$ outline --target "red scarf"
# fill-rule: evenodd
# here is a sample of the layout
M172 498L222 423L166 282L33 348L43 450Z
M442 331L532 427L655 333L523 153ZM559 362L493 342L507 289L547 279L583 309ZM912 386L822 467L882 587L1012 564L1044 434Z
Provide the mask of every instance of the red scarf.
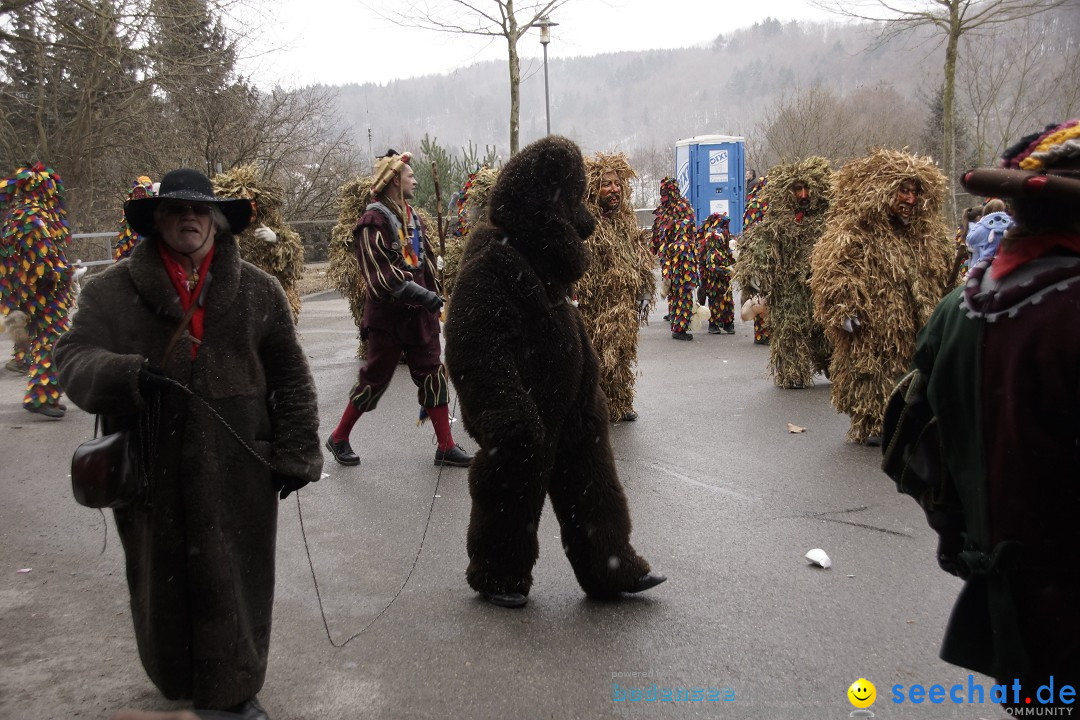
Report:
M1080 235L1051 234L1026 237L1019 239L1007 248L1003 246L992 262L990 270L992 278L996 280L1001 279L1016 269L1029 262L1047 254L1057 246L1080 254Z
M214 246L212 246L200 265L198 271L198 278L194 288L189 289L188 284L189 278L185 270L181 265L166 249L164 243L158 242L158 249L168 276L179 296L185 313L189 310L192 304L200 294L210 265L214 254ZM205 306L199 306L193 313L188 330L193 338L200 342L192 342L191 357L195 358L199 344L203 338L204 328Z

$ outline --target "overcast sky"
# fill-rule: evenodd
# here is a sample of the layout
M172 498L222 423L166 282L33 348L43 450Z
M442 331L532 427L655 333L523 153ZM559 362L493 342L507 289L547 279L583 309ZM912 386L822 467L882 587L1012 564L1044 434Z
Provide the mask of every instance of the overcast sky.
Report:
M240 69L262 88L277 83L289 88L315 83L337 84L376 82L449 71L483 60L506 58L505 40L432 32L397 26L379 16L377 9L389 14L408 5L408 0L290 0L279 4L248 27L251 37ZM803 0L572 0L553 14L549 59L617 51L682 47L709 42L718 35L768 18L830 20L839 19ZM518 42L521 57L543 58L538 29L533 29ZM472 0L479 5L494 4L494 0Z

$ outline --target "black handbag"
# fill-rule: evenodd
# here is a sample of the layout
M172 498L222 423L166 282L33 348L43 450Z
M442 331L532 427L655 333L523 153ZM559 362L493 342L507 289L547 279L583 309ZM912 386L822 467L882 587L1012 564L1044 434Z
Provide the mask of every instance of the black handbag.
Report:
M136 502L148 484L138 426L99 436L97 434L100 417L95 417L95 438L79 445L72 457L71 474L73 495L79 504L93 508L117 508ZM167 359L184 333L197 307L203 305L212 276L207 273L198 301L192 303L167 345L163 357ZM147 434L152 433L151 423L147 422Z
M78 446L72 458L71 467L72 490L76 501L84 506L94 508L119 508L134 502L140 495L143 485L143 475L137 430L126 429L97 437ZM95 436L97 429L97 420L95 420Z

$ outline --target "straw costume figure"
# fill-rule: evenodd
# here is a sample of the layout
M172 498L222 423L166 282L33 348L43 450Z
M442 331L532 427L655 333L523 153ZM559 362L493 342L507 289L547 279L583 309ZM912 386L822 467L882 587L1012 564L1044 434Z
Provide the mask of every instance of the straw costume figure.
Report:
M498 176L498 171L485 166L470 175L457 198L457 221L452 232L446 240L443 271L443 286L448 302L452 299L453 289L469 234L474 226L485 217L487 210L487 200Z
M125 216L121 219L117 239L114 245L114 261L118 261L130 255L134 248L142 239L129 225ZM147 176L141 176L132 182L132 187L127 196L126 201L150 197L154 197L155 193L152 180Z
M614 598L623 592L642 592L664 581L630 545L631 523L627 500L618 477L610 442L607 401L599 385L598 364L579 312L567 297L590 261L585 243L596 223L584 202L587 178L580 149L566 137L550 136L529 145L507 161L492 192L487 219L472 229L446 324L446 361L459 397L463 421L480 446L468 476L472 506L466 546L470 561L466 575L469 585L487 601L504 608L525 606L539 549L537 533L546 495L559 521L561 541L581 588L592 598Z
M363 215L367 206L371 201L371 176L362 176L345 183L340 190L339 211L338 221L331 233L328 274L335 287L348 301L358 335L358 346L357 357L362 359L367 357L366 342L360 335L367 291L365 278L360 269L354 249L353 231L358 218Z
M742 252L743 240L750 228L763 220L768 207L764 192L767 182L766 177L755 177L755 173L751 171L748 185L745 208L743 216L742 231L737 242L740 253ZM753 316L754 344L767 345L769 341L769 332L765 313L758 313ZM745 288L741 288L741 301L745 302L753 294Z
M729 230L729 219L726 214L713 213L702 224L699 234L700 249L699 256L699 274L701 285L699 292L699 300L707 300L710 311L708 330L709 334L734 334L734 310L732 290L733 267L735 263L731 248L731 236Z
M764 196L769 208L768 215L744 235L739 259L736 265L736 276L741 288L753 288L763 296L770 311L770 370L777 386L794 390L811 385L814 374L828 370L829 347L822 328L814 319L809 283L811 251L823 232L830 195L831 172L825 158L814 156L798 162L781 164L770 169Z
M848 163L834 175L832 199L823 236L813 251L811 284L815 317L823 326L834 348L830 369L833 407L851 417L848 440L873 446L879 445L884 407L894 384L911 364L918 333L944 293L954 253L951 234L941 213L947 181L930 159L898 151L882 149Z
M256 165L245 165L217 175L213 179L215 192L223 197L242 198L252 201L254 216L248 228L236 236L242 258L276 278L284 290L293 313L294 321L298 320L301 304L298 285L304 270L304 248L300 237L286 222L281 214L284 193L282 188L260 177Z
M630 180L637 176L623 154L597 153L585 161L587 181L586 204L596 221L596 231L584 241L590 257L589 269L575 285L579 310L599 361L600 385L608 400L609 419L613 422L636 420L638 416L634 408L637 355L638 329L646 319L655 294L654 258L636 220L630 201Z
M0 306L5 316L17 311L25 312L29 349L17 349L8 367L25 368L28 378L23 404L24 409L53 418L62 418L66 409L60 402L61 388L52 363L52 345L69 327L69 311L74 301L72 281L73 271L66 259L64 250L70 241L70 231L62 199L63 183L56 173L39 162L29 167L21 167L12 176L0 181L0 232Z
M661 202L654 211L654 219L651 249L660 259L662 279L668 301L668 314L665 318L670 322L673 340L693 340L693 334L687 331L694 313L694 289L698 283L697 239L694 210L681 193L677 183L673 178L667 177L661 181L660 190Z

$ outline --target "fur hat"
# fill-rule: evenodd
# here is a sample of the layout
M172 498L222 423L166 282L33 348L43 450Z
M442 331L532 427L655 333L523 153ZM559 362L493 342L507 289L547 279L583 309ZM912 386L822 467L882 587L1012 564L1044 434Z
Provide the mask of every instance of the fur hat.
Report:
M1047 126L1043 131L1026 136L1004 152L1000 168L985 168L970 170L962 176L961 181L966 190L974 194L993 197L1007 197L1080 198L1080 119L1071 119L1063 124Z
M376 159L372 181L371 191L374 196L380 193L391 180L406 165L410 165L412 157L410 152L399 153L390 148L385 155Z
M217 204L228 221L233 235L243 231L249 223L252 215L250 202L245 199L226 199L215 196L210 179L198 170L190 169L178 169L168 173L162 178L157 196L134 199L127 201L124 206L125 217L128 223L135 232L145 237L151 236L155 228L154 212L158 204L164 200L175 200Z

